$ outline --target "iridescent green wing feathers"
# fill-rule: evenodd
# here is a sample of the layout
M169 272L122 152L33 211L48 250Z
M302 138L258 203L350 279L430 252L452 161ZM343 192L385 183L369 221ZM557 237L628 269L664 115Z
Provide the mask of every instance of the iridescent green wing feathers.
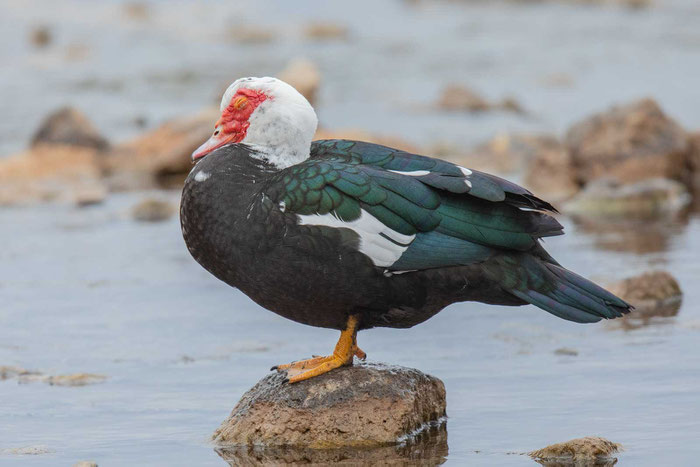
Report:
M330 214L347 223L357 220L364 210L388 228L403 235L415 235L411 245L390 269L438 267L483 260L496 248L526 251L536 245L538 237L561 234L561 224L542 212L524 211L519 207L534 209L553 209L550 205L538 199L522 188L497 177L466 169L447 162L368 143L339 140L326 140L313 142L310 159L281 172L270 186L270 196L284 207L285 211L305 216Z

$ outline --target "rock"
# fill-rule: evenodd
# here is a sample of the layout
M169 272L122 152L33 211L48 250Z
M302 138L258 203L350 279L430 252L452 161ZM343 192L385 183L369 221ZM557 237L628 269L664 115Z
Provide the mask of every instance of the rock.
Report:
M634 312L624 318L631 320L648 320L654 317L667 317L677 315L681 305L683 295L678 282L670 273L663 271L652 271L608 285L608 290L635 306Z
M108 378L104 375L85 373L76 373L74 374L48 376L44 382L50 385L63 386L84 386L103 382Z
M277 39L277 34L272 30L259 26L252 26L243 24L239 24L231 27L228 32L228 37L232 40L240 44L252 45L257 44L265 44L273 42Z
M591 217L652 219L675 215L689 204L691 198L684 185L673 180L658 178L644 180L627 185L621 185L615 180L604 178L588 184L584 190L563 205L563 211L570 215Z
M500 103L495 104L494 108L515 113L525 114L526 112L522 105L513 97L506 97L500 101Z
M161 185L171 176L179 177L183 180L192 167L191 153L210 137L215 123L219 117L218 108L210 108L193 116L174 119L151 131L145 133L135 139L116 146L106 154L104 161L108 176L109 186L115 190L146 188Z
M563 347L559 348L554 351L555 355L576 356L579 354L577 350L571 348Z
M541 84L547 87L566 88L570 88L574 86L575 80L570 74L562 72L555 72L557 73L552 73L545 76L541 79Z
M259 446L295 446L311 449L326 449L350 447L368 448L401 442L430 427L444 422L446 404L444 384L439 380L412 369L375 364L363 364L338 369L313 379L293 384L284 383L284 377L277 373L266 376L244 395L230 415L214 433L213 440L220 445Z
M0 159L0 205L23 205L44 201L57 201L78 202L82 193L106 190L101 180L102 173L100 157L94 148L40 144L25 152Z
M621 445L610 441L600 437L586 437L582 438L574 439L565 442L554 444L527 454L541 464L547 466L560 466L567 465L585 467L583 466L614 465L617 461L612 455L619 452L623 449Z
M80 373L61 375L47 375L36 372L30 372L32 373L23 374L18 376L18 382L24 384L38 382L40 382L56 386L65 386L74 387L83 386L100 383L106 380L108 378L104 375L85 373Z
M32 147L42 144L59 144L80 147L92 148L101 151L107 149L109 145L108 141L102 136L98 132L88 119L79 111L70 107L64 107L52 113L41 123L39 128L32 138L31 143Z
M480 112L491 110L501 110L519 113L525 113L522 107L514 97L506 97L501 102L495 103L490 102L472 89L460 84L449 84L443 90L436 104L439 109L450 111L457 111Z
M700 131L693 133L689 134L690 146L689 163L690 173L688 183L694 196L695 204L700 204Z
M421 149L415 145L407 141L395 136L373 134L361 129L354 128L338 129L331 130L327 129L319 128L314 136L314 140L329 139L347 139L368 142L382 145L409 152L420 154L422 153Z
M25 375L36 374L40 373L30 371L20 367L14 366L8 366L4 365L0 367L0 380L4 380L14 378Z
M132 216L136 221L151 222L159 222L169 219L174 214L175 210L174 206L170 202L157 199L144 199L132 208Z
M525 186L536 194L547 199L552 202L558 202L568 199L580 190L580 186L577 180L575 171L572 165L572 159L565 146L554 137L541 136L534 140L535 144L531 145L534 155L525 168L524 182Z
M570 152L577 180L583 184L600 177L613 177L624 183L629 183L650 178L667 178L681 181L687 178L687 163L689 148L689 140L684 130L664 113L655 101L648 98L625 105L615 107L605 112L591 116L572 126L567 133L565 142Z
M74 464L73 467L98 467L98 465L96 462L92 461L79 461Z
M346 40L349 36L349 29L343 25L325 22L321 23L309 23L304 29L303 33L306 38L316 40Z
M488 110L492 108L490 102L471 89L463 85L455 84L449 84L443 89L439 98L436 104L439 109L451 111L459 111L480 112Z
M29 42L34 46L38 48L44 48L48 46L52 42L53 38L50 28L46 25L39 25L32 28L29 35Z
M490 170L504 174L510 174L519 172L530 166L531 162L540 154L553 151L563 151L563 147L555 137L547 135L535 135L502 133L497 135L490 140L480 144L455 161L463 165L477 169Z
M298 91L313 105L315 105L318 91L321 81L321 75L315 63L309 60L301 58L297 58L289 62L283 70L278 75L279 79L286 82L292 86Z
M102 382L108 378L104 375L85 373L80 373L61 375L47 375L37 371L27 370L23 368L14 366L0 366L0 380L13 379L17 379L19 383L25 383L42 382L50 385L65 386L83 386Z
M148 5L142 2L138 1L127 2L127 3L123 5L123 10L124 16L128 19L138 21L143 21L149 19L150 13Z
M54 450L45 445L31 445L33 446L28 446L13 448L8 448L0 449L0 455L40 455L44 454L53 453Z
M107 196L107 189L105 185L101 183L89 184L85 184L75 190L73 195L75 204L79 207L84 207L91 206L103 203Z

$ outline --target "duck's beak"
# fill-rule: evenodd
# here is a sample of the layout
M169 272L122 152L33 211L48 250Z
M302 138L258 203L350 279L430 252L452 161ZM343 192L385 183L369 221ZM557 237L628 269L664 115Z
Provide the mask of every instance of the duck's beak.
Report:
M193 152L191 158L193 163L217 149L229 143L235 142L236 138L235 133L225 133L218 128L217 128L213 135Z

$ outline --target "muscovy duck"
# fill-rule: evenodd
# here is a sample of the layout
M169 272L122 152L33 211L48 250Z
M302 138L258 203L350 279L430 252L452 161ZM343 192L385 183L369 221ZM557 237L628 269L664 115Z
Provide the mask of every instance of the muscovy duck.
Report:
M220 280L239 289L264 308L303 324L340 330L341 335L333 354L274 367L292 383L311 378L366 356L356 343L357 331L374 327L408 328L423 322L454 302L473 301L502 305L533 304L561 318L583 324L619 317L631 310L631 305L560 265L541 247L540 238L564 234L561 224L548 214L556 209L523 188L498 177L440 160L366 142L343 140L312 141L317 125L316 113L306 99L291 86L275 78L240 78L227 89L221 101L221 116L210 139L193 153L194 167L186 180L181 199L181 225L185 242L194 259Z

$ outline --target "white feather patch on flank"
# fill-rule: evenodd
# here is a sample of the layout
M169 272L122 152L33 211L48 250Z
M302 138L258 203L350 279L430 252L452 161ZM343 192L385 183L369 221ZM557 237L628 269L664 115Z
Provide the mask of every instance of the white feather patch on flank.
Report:
M472 174L472 172L471 170L459 165L457 167L459 168L462 173L466 176L468 176Z
M403 171L389 170L387 171L403 175L412 176L421 176L426 175L430 173L431 172L426 170L408 171Z
M360 236L359 251L368 256L377 267L388 267L395 263L407 249L415 238L415 235L405 235L388 228L378 219L363 209L360 216L356 220L347 222L340 219L331 213L323 215L316 214L312 215L298 215L300 225L321 225L336 228L347 228L356 232Z
M470 181L465 179L464 181L467 187L470 189L472 188L472 185Z
M194 180L198 182L203 182L207 180L210 176L210 174L206 172L202 171L200 171L195 175Z

